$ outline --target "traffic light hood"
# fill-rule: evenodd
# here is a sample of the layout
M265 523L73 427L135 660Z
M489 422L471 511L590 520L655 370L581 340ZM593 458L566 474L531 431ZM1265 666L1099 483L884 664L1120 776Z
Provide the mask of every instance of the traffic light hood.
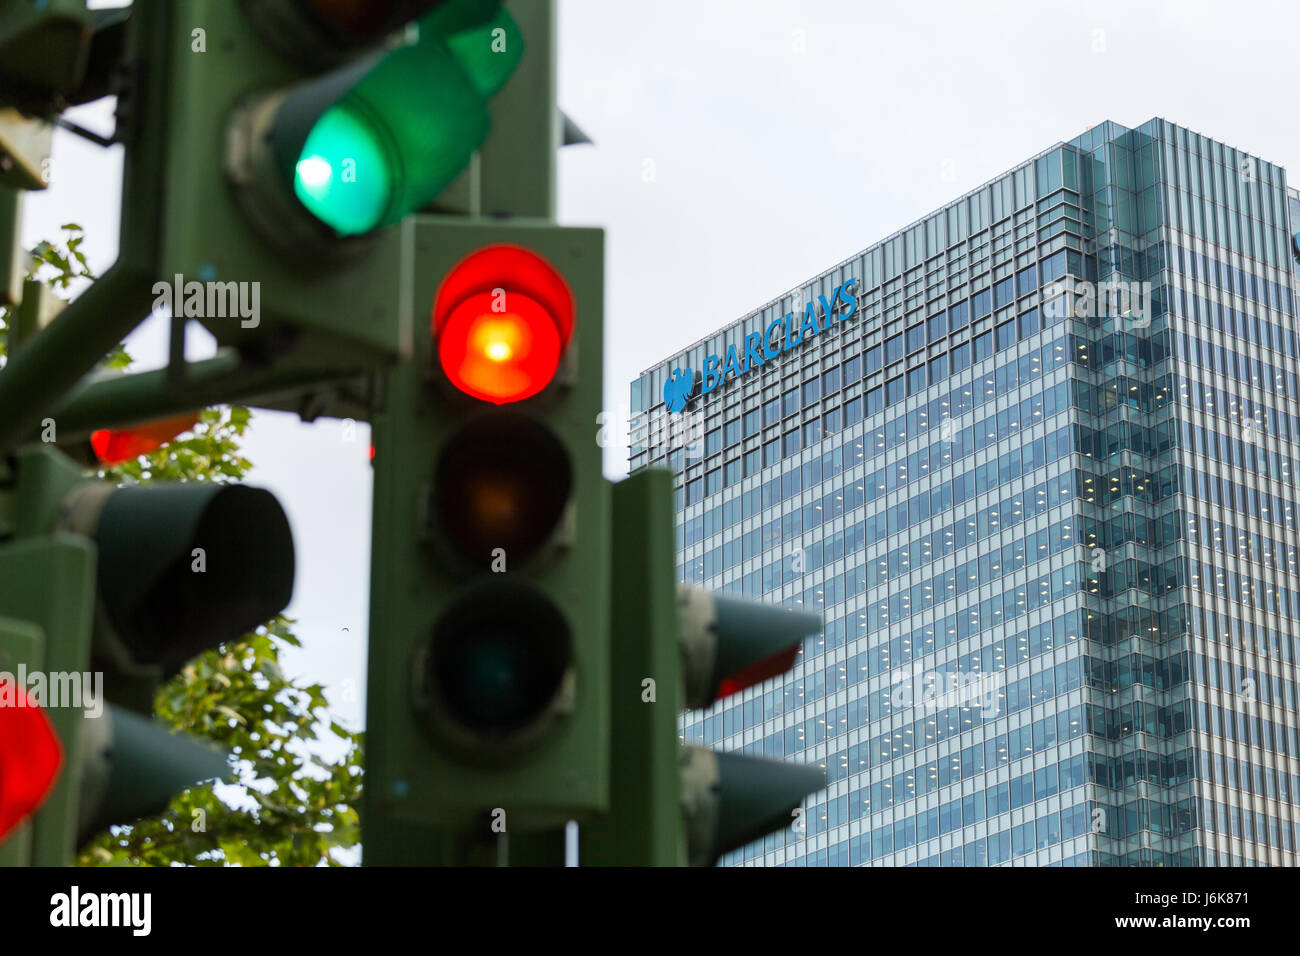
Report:
M156 670L169 675L195 655L242 636L284 608L291 597L294 572L293 542L288 520L272 493L244 486L190 482L117 488L101 481L77 485L64 501L65 528L92 537L98 549L98 587L101 612L109 627L96 643L95 654L125 672Z

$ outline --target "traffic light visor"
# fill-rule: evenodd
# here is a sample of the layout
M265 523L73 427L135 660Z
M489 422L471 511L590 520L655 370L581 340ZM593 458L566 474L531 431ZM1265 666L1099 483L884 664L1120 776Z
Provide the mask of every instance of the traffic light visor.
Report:
M432 35L396 48L369 54L324 74L252 100L236 111L227 134L226 166L244 210L273 242L306 257L338 240L366 235L428 205L464 169L487 135L490 124L487 102L477 83L442 40Z
M90 481L75 488L64 502L66 529L92 537L98 549L99 601L113 633L95 647L101 658L118 666L159 668L166 674L174 673L185 661L224 642L235 640L272 617L290 602L294 574L294 552L289 522L272 493L242 485L189 482L114 487L106 482Z

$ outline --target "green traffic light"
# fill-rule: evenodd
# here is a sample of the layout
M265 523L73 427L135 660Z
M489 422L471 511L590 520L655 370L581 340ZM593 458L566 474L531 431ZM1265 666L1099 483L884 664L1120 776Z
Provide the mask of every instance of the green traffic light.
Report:
M291 182L296 203L338 237L360 236L389 224L428 203L459 174L488 132L489 120L485 102L462 67L436 39L398 49L298 87L276 106L268 137L280 175Z
M342 236L363 234L379 226L392 202L393 184L393 161L373 126L346 105L336 105L325 112L310 132L295 167L294 192L306 209Z
M417 41L366 56L324 74L249 102L236 112L228 138L227 171L238 187L237 195L246 212L281 249L311 259L335 240L364 236L426 206L463 171L490 131L488 100L516 69L525 45L517 26L505 10L484 21L482 10L463 22L423 30Z

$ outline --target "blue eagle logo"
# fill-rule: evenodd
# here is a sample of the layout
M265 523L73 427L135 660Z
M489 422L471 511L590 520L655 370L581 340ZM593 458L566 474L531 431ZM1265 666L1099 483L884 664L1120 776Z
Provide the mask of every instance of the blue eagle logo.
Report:
M694 388L694 377L690 369L676 368L664 383L663 392L664 402L668 411L674 413L682 411L686 406Z

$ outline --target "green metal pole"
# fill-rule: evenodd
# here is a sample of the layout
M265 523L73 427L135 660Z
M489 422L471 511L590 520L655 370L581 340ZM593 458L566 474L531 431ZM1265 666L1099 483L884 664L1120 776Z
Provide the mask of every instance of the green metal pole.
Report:
M677 589L673 579L675 566L671 474L663 470L647 470L613 485L611 625L612 649L611 709L612 713L611 814L580 828L579 857L582 865L683 866L686 860L679 765L682 753L676 725L682 706Z
M509 834L505 836L505 856L510 867L563 867L565 863L565 829L556 829L532 833L520 834Z
M362 378L370 373L368 369L338 369L307 365L294 366L281 363L270 366L251 366L241 361L237 352L229 349L208 360L188 364L182 386L177 388L168 387L168 369L118 376L92 382L80 388L50 414L56 423L61 437L79 438L98 428L112 428L153 420L215 404L244 403L258 405L258 399L273 400L312 386Z
M8 450L24 439L70 389L150 313L159 242L162 196L158 184L168 133L162 122L172 55L179 55L167 47L171 4L155 0L137 0L133 8L127 43L129 69L133 82L119 103L119 116L123 117L125 155L118 260L112 268L81 295L61 315L22 349L0 372L0 451Z
M117 265L108 274L89 287L62 315L29 341L0 372L0 406L6 413L0 420L0 450L9 449L25 435L34 430L49 408L147 316L151 302L147 278Z

